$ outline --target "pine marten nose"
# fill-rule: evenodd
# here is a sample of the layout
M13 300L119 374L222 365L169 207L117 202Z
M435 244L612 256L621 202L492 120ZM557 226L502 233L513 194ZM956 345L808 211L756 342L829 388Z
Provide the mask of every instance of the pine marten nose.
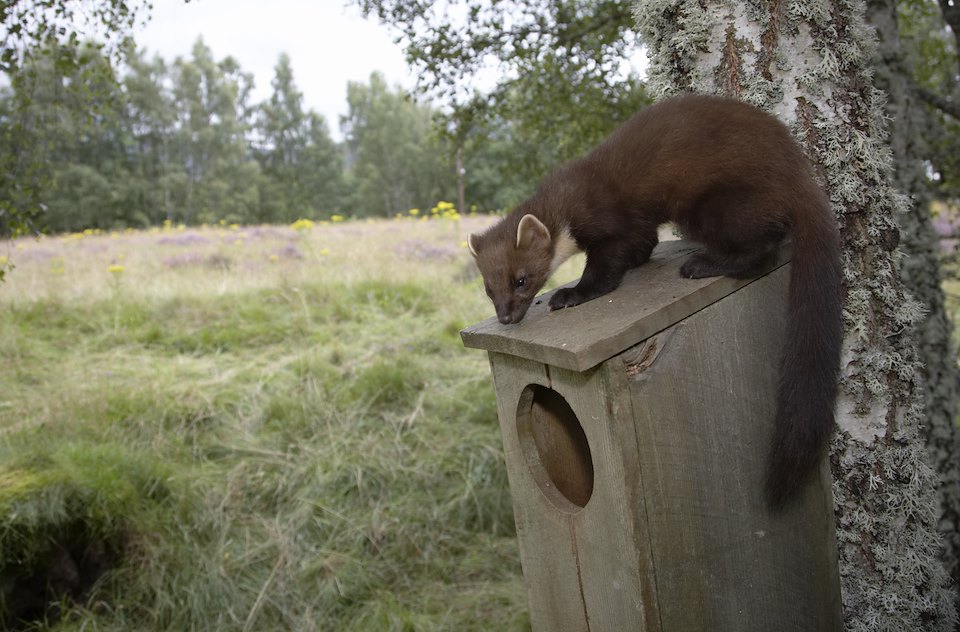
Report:
M498 319L501 324L510 324L513 322L512 315L508 314L506 314L498 316Z

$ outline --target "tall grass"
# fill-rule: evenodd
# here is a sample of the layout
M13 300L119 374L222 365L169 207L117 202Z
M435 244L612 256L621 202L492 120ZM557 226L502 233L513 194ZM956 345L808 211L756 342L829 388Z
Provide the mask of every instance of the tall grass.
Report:
M64 630L526 630L526 606L491 385L484 354L462 350L457 331L491 313L463 244L467 233L490 222L485 218L345 222L305 227L218 227L52 237L0 245L12 266L0 293L0 626Z

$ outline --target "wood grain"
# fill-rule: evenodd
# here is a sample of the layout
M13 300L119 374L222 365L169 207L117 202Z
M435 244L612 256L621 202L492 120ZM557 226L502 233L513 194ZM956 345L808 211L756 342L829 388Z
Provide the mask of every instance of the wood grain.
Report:
M824 461L820 478L809 483L799 501L774 516L764 502L763 479L773 428L775 393L783 333L783 319L778 315L784 306L788 268L781 268L741 291L714 304L606 364L612 378L627 381L632 411L623 417L635 423L638 454L644 486L643 500L657 580L662 630L776 630L786 632L843 629L829 473Z

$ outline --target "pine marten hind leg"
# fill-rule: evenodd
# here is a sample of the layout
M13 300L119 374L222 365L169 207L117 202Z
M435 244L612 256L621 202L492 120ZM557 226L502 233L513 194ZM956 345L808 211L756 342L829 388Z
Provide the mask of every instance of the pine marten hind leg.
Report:
M726 276L739 279L755 277L773 262L777 254L777 242L771 242L762 246L739 252L721 252L709 248L702 252L692 254L681 266L680 273L682 277L692 279L719 276Z

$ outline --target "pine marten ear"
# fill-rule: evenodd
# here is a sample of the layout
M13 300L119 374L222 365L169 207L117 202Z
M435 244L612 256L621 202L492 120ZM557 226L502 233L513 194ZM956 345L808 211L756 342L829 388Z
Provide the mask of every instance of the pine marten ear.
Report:
M536 244L543 246L549 244L551 238L549 230L539 219L530 214L526 214L520 220L517 231L517 249L526 249Z
M470 234L467 241L469 250L474 257L478 257L478 234Z

